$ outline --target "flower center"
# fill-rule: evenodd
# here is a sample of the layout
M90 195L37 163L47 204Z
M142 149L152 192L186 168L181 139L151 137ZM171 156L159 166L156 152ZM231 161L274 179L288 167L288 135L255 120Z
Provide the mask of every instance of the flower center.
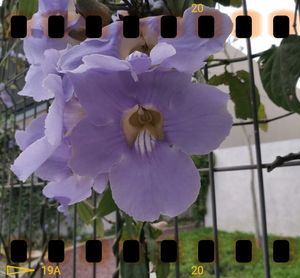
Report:
M163 140L164 136L163 129L163 119L162 114L151 107L147 107L139 105L137 105L125 113L122 120L122 126L125 136L130 147L134 146L137 151L142 154L151 152L157 140Z

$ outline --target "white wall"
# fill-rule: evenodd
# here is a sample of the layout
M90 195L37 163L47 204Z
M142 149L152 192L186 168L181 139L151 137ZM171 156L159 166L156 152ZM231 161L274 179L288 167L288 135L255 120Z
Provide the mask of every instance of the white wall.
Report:
M270 233L295 236L300 234L300 166L278 168L269 173L264 169L264 174L268 229ZM236 230L254 232L253 210L250 187L251 171L232 171L230 172L220 172L216 173L216 190L218 221L219 228L225 230L232 231ZM300 115L296 114L291 116L269 123L269 128L267 132L260 131L262 154L263 163L270 163L274 161L278 155L284 156L292 152L300 152ZM217 159L217 167L240 165L250 165L248 145L248 141L254 144L253 125L243 127L233 127L229 135L219 148L215 152ZM265 107L268 119L288 113L271 102L263 88L259 75L258 64L254 62L255 83L260 93L261 100ZM243 57L245 54L229 45L226 45L226 54L231 58ZM248 71L248 62L244 61L230 65L228 70L235 72L239 70L243 69ZM206 225L211 227L212 223L211 199L208 198L207 208ZM219 67L210 69L209 76L222 73L225 67ZM234 116L234 108L231 101L228 106L230 112ZM254 173L256 194L258 193L257 180L257 172ZM215 56L221 58L227 58L224 52ZM221 90L228 92L228 87L224 86L220 86ZM255 161L255 151L252 145L252 153ZM300 100L300 92L298 89L297 95ZM258 194L257 196L257 203L259 204ZM240 121L234 118L234 122Z
M266 202L268 232L274 234L289 236L300 236L300 167L294 166L288 167L277 168L271 172L264 171L265 196ZM250 181L251 171L233 171L229 172L216 172L215 178L218 224L219 229L231 231L240 230L238 231L254 232L254 225L253 210L251 198ZM220 149L215 152L216 156L216 167L240 165L248 165L250 162L248 148L244 146ZM294 140L277 142L265 143L261 145L263 162L268 163L274 161L276 155L285 155L291 152L300 152L300 139ZM212 217L210 193L209 191L207 206L208 206L208 212L205 221L207 226L212 226ZM259 204L258 194L257 176L255 170L255 186L257 198ZM253 153L255 154L253 145L252 147Z

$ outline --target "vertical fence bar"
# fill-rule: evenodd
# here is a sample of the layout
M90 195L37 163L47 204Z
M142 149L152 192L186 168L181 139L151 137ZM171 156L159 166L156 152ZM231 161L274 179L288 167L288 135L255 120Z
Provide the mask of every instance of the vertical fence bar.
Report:
M5 181L9 187L10 188L6 190L9 190L9 206L8 225L8 246L10 245L11 237L11 224L12 204L12 198L13 198L12 194L13 192L12 183L10 183L9 179L9 175L7 172L6 175L5 174L7 180L5 180ZM7 133L9 116L8 115L7 108L5 111L5 116L4 135L4 141L3 145L5 146L5 149L7 149L8 142L7 141ZM6 159L8 159L4 157L4 168L5 170L7 166L7 162Z
M177 242L178 250L179 252L179 234L178 221L178 217L175 217L174 222L174 231L175 241ZM176 262L175 267L176 278L179 278L180 276L180 259L179 254L178 254Z
M32 175L30 179L30 194L29 213L30 213L29 220L29 252L28 256L29 264L28 263L29 268L31 267L31 263L33 244L33 218L33 201L34 183L34 176ZM37 105L35 102L34 107L34 118L36 118L37 114ZM26 112L27 111L23 112L26 113Z
M1 181L2 185L1 196L1 201L0 206L1 204L0 223L0 234L2 239L0 242L0 249L2 244L3 244L3 251L5 247L5 231L6 221L4 217L5 213L6 202L4 203L5 198L4 194L6 194L5 189L5 158L1 156ZM2 50L0 54L1 56L1 60L3 59L5 42L2 39L1 44L1 48L3 51ZM3 111L1 108L1 114L2 114L6 115L7 111L7 109L4 103L5 102L2 103ZM4 69L0 67L1 80L4 80ZM1 16L5 15L4 14L4 7L1 11ZM6 116L4 116L4 121L5 120ZM5 128L5 124L4 122L4 126ZM7 275L4 276L7 277Z
M21 221L21 217L22 209L21 211L22 203L22 194L23 184L21 181L18 191L18 202L17 221L18 228L17 231L17 236L19 240L21 237L21 228L22 224ZM13 134L15 134L16 133L17 125L16 119L17 115L16 105L15 101L12 102L14 103L13 110ZM15 145L16 144L15 139L11 139L13 138L9 139L14 141L12 142L11 146L11 150L12 149L10 157L10 162L11 164L14 160L16 156ZM14 183L14 175L11 176L12 183ZM25 125L23 125L22 129L24 129ZM11 98L13 99L12 95Z
M214 164L213 153L208 154L209 162L209 177L211 189L212 210L213 228L214 237L215 257L215 261L214 265L215 275L218 278L220 277L219 260L219 251L218 236L217 217L216 197L215 188L214 169Z
M5 247L5 227L7 224L7 222L5 217L6 201L5 203L6 198L5 197L6 193L5 186L7 176L5 172L6 162L5 164L5 159L4 155L1 159L2 165L0 166L4 167L2 169L2 199L3 203L1 205L1 228L0 232L2 240L1 242L3 246L3 251L7 247L7 243ZM4 112L4 131L3 129L4 135L4 141L3 143L5 147L5 136L7 125L7 109L8 108L4 107L5 111ZM6 259L7 263L9 260L9 259L7 256ZM4 277L8 277L6 273Z
M93 191L93 206L94 210L93 214L94 212L93 229L93 240L96 240L97 236L97 218L95 217L97 208L97 195L95 191ZM97 267L96 263L93 263L93 272L92 277L95 278L96 278L96 275Z
M47 218L46 208L48 203L48 199L46 197L45 202L42 206L40 217L40 223L42 231L42 248L40 249L45 250L42 252L46 252L48 247L46 243L47 241L47 232L45 224L45 222ZM42 278L43 276L44 278L44 272L42 268L40 273ZM44 257L42 257L41 263L45 262L44 261ZM46 184L46 182L44 182L44 187Z
M5 225L2 224L6 224L4 222L4 217L5 211L4 213L5 208L4 204L5 197L4 199L5 189L5 182L4 184L5 177L4 170L2 167L1 172L1 194L0 211L0 232L1 236L3 233L3 229ZM2 243L0 240L0 250L1 248ZM2 166L3 168L3 161L1 161ZM3 248L4 250L4 245ZM3 160L2 158L1 160Z
M215 261L214 265L215 277L218 278L220 277L219 258L219 249L218 234L217 217L216 196L215 190L214 165L214 157L213 153L209 153L208 155L209 167L209 178L211 189L212 212L213 227L214 241ZM207 63L204 68L204 77L207 82L208 80L208 68Z
M257 165L257 171L259 191L262 230L263 252L264 265L265 275L266 278L270 278L270 265L269 261L268 240L267 228L266 213L265 201L264 186L263 173L261 152L260 137L258 117L257 112L258 114L257 102L255 88L255 83L254 70L252 58L252 51L251 42L250 38L246 38L247 47L248 63L249 70L250 76L250 91L252 111L254 126L254 131L255 145ZM247 4L246 0L243 0L243 11L244 15L248 15Z
M60 238L60 222L61 224L60 217L60 213L57 209L57 220L56 235L58 241ZM58 274L56 274L56 278L59 278L60 275ZM59 263L57 263L56 266L59 267Z
M33 206L32 208L33 194L33 177L31 177L30 191L30 195L29 212L29 246L28 252L29 268L31 267L31 263L32 247L33 227L32 214Z
M116 220L115 233L116 239L118 238L120 230L121 230L121 224L122 226L121 221L122 223L121 216L118 208L116 211ZM120 259L119 253L119 249L117 246L118 253L117 251L116 258L116 266L118 269L119 265Z
M73 215L74 217L73 222L74 220L73 227L73 273L72 277L75 278L76 278L76 263L77 249L76 251L77 245L77 206L75 203L74 207L74 211Z

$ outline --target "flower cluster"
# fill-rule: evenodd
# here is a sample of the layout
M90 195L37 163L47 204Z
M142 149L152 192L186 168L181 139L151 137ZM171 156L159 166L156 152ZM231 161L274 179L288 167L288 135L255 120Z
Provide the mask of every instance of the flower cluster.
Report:
M231 31L232 25L229 17L214 9L206 8L202 15L212 15L215 19L215 37L211 39L199 39L196 28L199 14L193 14L190 9L186 10L182 18L178 18L178 36L173 39L160 38L160 16L140 19L140 38L130 39L122 37L122 21L117 21L103 27L103 36L98 39L86 39L79 43L69 38L67 30L64 39L52 39L47 37L43 28L44 17L53 13L68 16L69 0L54 1L40 0L38 12L33 17L31 35L23 41L26 56L31 65L26 77L26 85L19 94L32 97L37 101L53 99L48 112L36 119L23 131L17 131L16 140L22 151L12 166L13 172L24 182L32 173L49 182L43 190L45 196L56 199L60 204L59 210L64 211L71 205L90 197L93 189L101 194L107 186L111 187L113 198L118 207L137 220L146 221L156 220L161 215L175 216L185 211L196 200L200 187L200 180L198 172L189 156L193 154L206 154L217 148L228 134L232 124L232 119L226 108L228 96L214 87L203 84L195 84L191 82L192 73L200 68L209 55L222 49L225 40ZM82 17L72 17L66 28L82 24Z

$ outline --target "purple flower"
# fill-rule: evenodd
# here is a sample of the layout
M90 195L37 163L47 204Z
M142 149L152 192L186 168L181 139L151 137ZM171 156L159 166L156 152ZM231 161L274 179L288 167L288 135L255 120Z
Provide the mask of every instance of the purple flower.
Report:
M81 201L91 196L91 190L92 188L99 193L103 192L107 184L107 174L100 175L95 179L88 177L83 177L73 174L72 170L69 168L68 163L71 154L69 141L65 138L58 146L54 147L49 144L45 136L45 123L46 115L41 115L28 126L24 132L20 130L16 132L16 142L23 151L22 165L13 166L13 170L18 176L22 175L22 172L35 172L35 175L45 180L50 181L43 190L45 196L59 201L61 205L57 208L62 212L66 210L68 206ZM66 126L70 128L70 132L75 122L76 116L73 112L66 112L73 114L71 125L67 125L71 122L68 119L67 121ZM71 111L75 106L79 106L75 99L67 104L71 106L66 109ZM67 119L69 118L69 115L65 115ZM81 109L76 109L78 113ZM21 173L17 171L21 168Z
M38 12L33 16L31 36L24 41L25 54L31 64L26 79L26 85L19 94L32 97L37 101L53 99L48 113L33 121L25 130L16 132L16 140L22 151L11 168L18 178L25 181L32 173L49 182L42 192L46 197L55 199L60 203L59 210L64 213L69 205L82 201L91 196L92 188L99 193L103 192L109 181L116 204L124 211L138 220L147 221L156 220L161 214L175 216L185 211L196 200L200 187L200 180L198 172L189 156L193 154L206 154L218 147L230 131L232 119L226 109L228 97L217 89L208 85L191 83L191 74L202 66L207 56L221 49L232 27L229 17L213 9L205 8L204 15L211 15L215 17L216 33L214 39L202 39L198 37L196 25L199 14L192 14L191 9L186 11L183 18L178 18L178 37L174 39L165 39L160 37L160 17L152 17L141 19L141 36L137 39L125 39L122 35L122 22L116 22L103 28L104 36L100 39L89 39L76 46L69 45L67 35L61 40L51 39L45 36L45 20L48 15L59 13L66 16L69 0L55 1L40 0Z
M73 70L80 65L84 56L101 53L101 54L114 56L120 59L126 59L128 56L136 51L144 53L149 56L148 69L158 66L170 69L174 68L181 72L193 73L203 66L205 59L210 55L221 50L227 37L228 37L232 29L232 23L229 17L215 9L205 7L203 13L192 13L192 9L186 10L182 18L177 18L178 22L178 35L176 38L168 39L160 37L160 24L161 16L151 17L144 18L140 20L140 37L135 39L123 38L123 23L119 21L106 26L103 30L103 37L100 39L89 39L84 41L79 45L74 47L64 55L60 59L59 63L62 70L67 71ZM198 23L197 23L199 15L212 15L215 19L215 37L210 39L199 38L197 30ZM103 46L106 42L106 50L103 52Z
M11 167L11 170L16 174L19 179L24 181L35 171L54 153L57 148L57 146L50 144L45 135L44 132L46 114L33 121L24 131L17 131L15 136L17 143L23 152L20 154Z
M47 79L50 74L54 75L59 75L56 64L60 56L64 51L59 51L55 49L49 49L44 51L44 59L43 63L39 64L35 64L31 65L29 69L25 78L26 83L22 90L19 93L19 95L32 97L36 101L41 101L50 99L55 97L54 92L48 89L45 84L45 80Z
M99 175L108 173L113 197L117 205L128 214L141 221L154 221L162 214L170 216L175 216L185 211L196 200L200 187L200 181L198 172L188 155L195 154L204 154L216 149L228 134L232 124L232 119L226 109L227 95L215 88L207 85L190 83L190 75L173 71L167 71L157 70L140 74L138 81L134 81L129 70L109 72L109 62L107 67L92 68L76 73L72 73L70 77L79 100L87 114L87 118L83 119L74 129L70 136L72 151L72 156L69 164L73 172L81 176L97 177Z
M67 39L59 39L49 38L46 33L47 23L47 19L49 15L54 14L60 14L67 18L67 13L69 0L56 0L52 1L46 0L39 0L39 5L37 13L34 14L32 18L28 23L29 27L29 36L24 39L24 48L25 54L30 64L40 64L44 59L44 51L48 49L64 49L67 45Z
M13 172L17 175L19 179L24 181L44 163L50 158L61 144L66 134L70 133L75 125L79 122L84 115L80 105L76 105L76 98L67 99L64 93L64 88L62 84L63 80L57 75L53 74L49 74L45 81L45 87L52 92L55 97L51 105L47 114L35 121L24 131L17 131L16 136L17 142L23 152L18 156L11 168ZM25 138L31 138L29 141Z
M54 0L50 1L46 0L39 0L39 7L38 12L34 14L32 18L29 22L29 35L24 40L24 50L27 60L31 65L25 79L26 83L22 91L19 92L20 95L33 97L35 101L41 101L53 98L54 96L44 85L45 80L49 74L59 74L57 66L57 62L60 56L71 47L73 42L67 34L61 39L49 38L47 34L47 24L48 16L52 15L59 14L65 17L67 24L66 29L66 33L70 31L70 29L82 26L84 23L81 17L72 18L72 15L68 13L68 6L71 0Z

